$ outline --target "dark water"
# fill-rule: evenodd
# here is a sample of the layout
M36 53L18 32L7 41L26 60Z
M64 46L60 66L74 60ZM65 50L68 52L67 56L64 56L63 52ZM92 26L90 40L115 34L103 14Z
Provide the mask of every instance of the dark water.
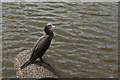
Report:
M27 49L31 49L38 38L44 33L43 30L45 25L49 22L56 26L57 27L53 30L55 34L55 36L48 51L47 51L45 55L47 55L54 64L55 68L59 72L61 77L78 78L91 78L98 77L96 78L109 77L117 77L118 71L118 53L118 34L117 36L118 30L118 24L117 20L118 16L118 4L116 3L84 3L76 2L74 3L3 3L3 34L2 38L3 40L3 55L2 53L3 59L3 77L16 77L15 74L15 70L13 67L13 62L12 64L13 59L19 52L24 50Z

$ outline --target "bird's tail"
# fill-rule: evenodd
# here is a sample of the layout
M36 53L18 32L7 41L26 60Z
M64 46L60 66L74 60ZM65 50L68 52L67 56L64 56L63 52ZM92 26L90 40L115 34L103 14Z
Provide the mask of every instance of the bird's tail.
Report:
M28 66L31 62L31 60L28 60L27 62L23 64L20 68L22 69Z

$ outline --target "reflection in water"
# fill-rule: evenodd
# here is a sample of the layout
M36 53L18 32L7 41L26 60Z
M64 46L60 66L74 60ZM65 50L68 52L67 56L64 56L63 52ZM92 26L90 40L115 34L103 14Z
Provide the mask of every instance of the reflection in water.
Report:
M118 49L117 42L117 31L118 26L117 19L117 3L81 3L77 2L75 3L3 3L3 77L15 77L15 71L13 67L13 62L12 64L13 59L19 52L24 50L27 49L31 49L38 38L44 33L43 30L46 23L51 22L53 25L58 26L53 31L55 32L55 36L49 49L46 53L45 55L47 55L52 62L53 62L56 69L61 75L59 76L63 77L76 78L74 77L82 78L89 77L87 78L94 77L117 77L117 58L118 60L117 53L117 47Z

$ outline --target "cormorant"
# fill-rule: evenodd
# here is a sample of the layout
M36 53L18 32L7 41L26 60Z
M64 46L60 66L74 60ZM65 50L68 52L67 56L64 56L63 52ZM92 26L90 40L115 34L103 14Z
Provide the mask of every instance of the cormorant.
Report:
M42 58L42 57L49 47L54 34L53 35L53 31L49 30L53 27L56 27L54 26L50 23L49 23L45 26L44 30L45 34L37 40L37 41L32 50L32 54L30 58L26 63L21 66L21 70L22 69L26 67L30 64L36 62L34 61L38 59L38 58L43 62L44 62Z

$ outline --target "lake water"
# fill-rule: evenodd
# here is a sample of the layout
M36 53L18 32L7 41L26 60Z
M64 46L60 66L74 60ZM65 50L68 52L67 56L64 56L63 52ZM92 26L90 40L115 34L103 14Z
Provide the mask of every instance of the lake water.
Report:
M3 65L2 67L3 73L3 77L7 77L12 78L16 77L16 72L13 66L12 62L14 58L19 52L24 50L27 49L31 49L39 37L43 35L44 31L43 30L46 24L47 23L51 23L57 27L53 30L53 31L55 35L53 39L50 47L45 54L52 62L62 78L104 78L117 77L118 75L118 4L116 3L89 3L72 2L70 3L56 3L58 2L52 3L21 3L17 2L19 3L3 3L2 6L3 10L2 11L3 16L2 21L3 21L2 32L2 41L3 39L2 46Z

